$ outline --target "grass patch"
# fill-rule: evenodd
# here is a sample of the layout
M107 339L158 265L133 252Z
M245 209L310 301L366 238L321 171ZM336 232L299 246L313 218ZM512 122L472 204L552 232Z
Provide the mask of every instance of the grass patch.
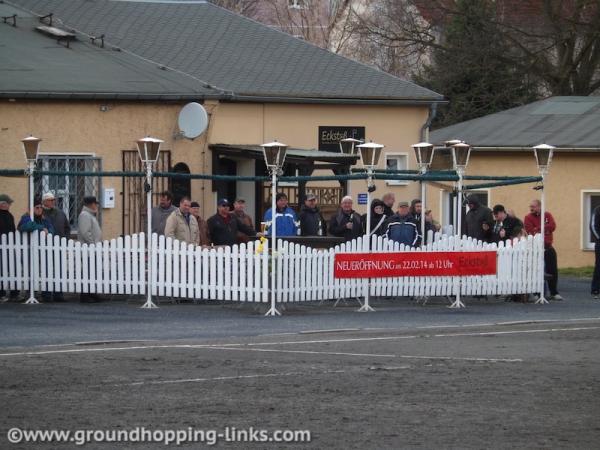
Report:
M574 268L572 267L559 269L559 275L566 276L576 277L581 278L592 278L593 276L594 266L586 266L584 267L580 267Z

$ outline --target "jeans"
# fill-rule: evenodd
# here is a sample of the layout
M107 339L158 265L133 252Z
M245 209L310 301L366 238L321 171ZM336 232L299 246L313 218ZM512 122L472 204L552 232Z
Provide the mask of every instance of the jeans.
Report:
M557 256L555 249L551 246L546 246L544 254L544 259L545 273L550 276L547 281L551 297L558 294L557 285L558 281L558 277Z
M592 293L598 293L600 290L600 240L595 243L595 267L592 282L591 289Z

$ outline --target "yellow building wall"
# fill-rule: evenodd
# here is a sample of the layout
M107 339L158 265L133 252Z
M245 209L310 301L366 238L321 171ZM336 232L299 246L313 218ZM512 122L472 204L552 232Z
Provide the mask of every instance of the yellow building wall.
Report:
M582 190L600 190L600 155L593 153L570 154L566 152L556 152L545 184L546 194L546 208L554 217L557 223L557 228L554 234L554 243L558 256L559 267L580 267L594 265L594 251L583 249L582 240L584 229L589 225L582 220L583 215ZM473 151L466 175L531 176L539 176L533 152L500 152L494 153ZM522 221L529 212L529 205L532 199L541 199L540 191L533 190L534 184L524 184L512 186L490 188L488 192L490 208L497 204L502 204L508 209L512 209ZM427 196L428 200L428 208L432 209L436 218L441 216L440 187L429 187ZM468 180L464 184L472 184L481 182Z

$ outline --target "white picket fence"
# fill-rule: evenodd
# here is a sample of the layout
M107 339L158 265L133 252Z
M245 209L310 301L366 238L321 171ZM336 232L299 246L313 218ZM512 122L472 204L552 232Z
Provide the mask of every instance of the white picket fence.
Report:
M543 257L539 235L499 245L481 243L471 239L437 234L424 249L408 248L380 237L372 237L370 252L498 251L497 275L487 276L439 277L398 277L363 279L334 279L334 254L339 253L365 253L369 247L365 236L327 250L316 249L281 240L274 265L276 272L276 297L278 302L299 302L333 300L341 298L363 297L368 290L372 297L454 296L460 288L461 295L502 295L539 292L543 274ZM0 237L0 288L7 290L28 290L30 272L33 265L35 290L51 292L141 295L146 293L146 260L145 237L143 233L88 245L51 235L12 233ZM151 250L152 295L161 297L251 302L267 302L269 298L271 260L267 243L258 251L258 241L221 248L202 248L153 234Z

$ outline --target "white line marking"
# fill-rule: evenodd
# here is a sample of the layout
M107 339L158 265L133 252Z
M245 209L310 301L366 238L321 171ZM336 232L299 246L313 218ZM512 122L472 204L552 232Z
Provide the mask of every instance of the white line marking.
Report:
M373 357L401 358L406 359L446 360L470 361L487 362L523 362L523 360L515 358L511 359L507 358L490 358L468 357L427 356L423 355L406 355L384 354L370 354L356 353L334 352L313 351L291 350L269 349L249 348L229 347L225 347L213 346L206 349L219 350L250 351L259 352L291 353L296 354L316 354L325 355L348 356Z
M249 375L227 376L208 378L193 378L187 379L165 380L146 381L123 384L116 384L111 386L130 386L153 385L168 384L191 383L204 382L221 381L245 379L268 378L277 377L298 376L314 374L316 372L286 372L282 373L254 374ZM329 371L317 372L319 374L334 374L343 373L346 371L340 370ZM92 387L103 387L107 385L98 385Z
M125 351L134 350L169 349L183 349L208 348L217 346L222 347L246 347L269 346L304 344L334 343L379 341L409 339L426 338L436 338L467 337L516 334L556 332L568 332L600 329L600 325L595 327L558 328L523 330L499 331L464 333L454 333L427 335L387 336L363 338L348 338L292 341L272 342L244 343L216 344L177 344L122 347L92 348L68 349L61 350L33 351L6 353L0 353L0 357L45 355L50 354L61 354L95 352Z

